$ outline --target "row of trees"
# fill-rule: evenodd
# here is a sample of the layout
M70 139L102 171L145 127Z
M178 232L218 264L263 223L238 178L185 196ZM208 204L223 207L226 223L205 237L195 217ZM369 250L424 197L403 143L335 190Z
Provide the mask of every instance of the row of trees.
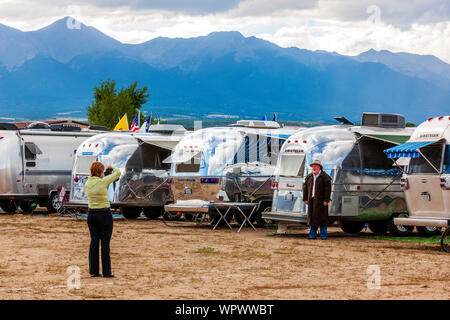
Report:
M148 92L148 85L138 89L138 81L136 81L127 87L121 87L119 90L116 86L116 81L107 79L107 81L101 81L99 85L94 87L94 101L87 108L87 112L88 120L91 125L95 125L104 126L112 130L116 125L119 119L125 114L127 114L129 123L130 126L135 116L140 110L140 123L142 124L148 116L142 110L142 106L147 103L150 96ZM154 123L158 120L152 118L152 123Z

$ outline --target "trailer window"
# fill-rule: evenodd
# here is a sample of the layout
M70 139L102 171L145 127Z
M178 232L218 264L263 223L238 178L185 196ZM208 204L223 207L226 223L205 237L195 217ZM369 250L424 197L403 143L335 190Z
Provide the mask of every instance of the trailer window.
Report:
M97 156L90 155L88 156L81 156L77 157L75 167L75 174L80 175L90 175L90 168L91 164L95 161L97 161Z
M280 161L277 166L275 173L277 175L288 177L303 177L304 173L305 159L305 154L295 154L297 155L290 154L287 155L282 155Z
M430 145L419 150L423 155L421 155L417 158L412 158L410 161L408 171L409 174L434 174L438 173L433 167L433 165L436 169L440 170L441 163L442 157L442 152L443 144L439 144L435 145ZM431 162L431 166L429 162Z
M42 152L36 144L32 142L25 142L25 159L28 160L36 160L36 155L38 154L42 154Z
M398 169L393 167L393 161L387 158L383 150L393 147L395 144L380 140L363 137L360 141L362 151L363 165L363 175L392 175L399 174L402 172Z
M171 151L148 143L142 143L136 150L127 162L126 167L127 169L140 170L144 169L155 170L170 170L170 163L163 163L163 160L169 156L170 156Z
M360 149L358 144L355 144L351 150L347 155L342 162L342 170L344 171L351 172L355 174L360 174L361 167L360 154Z
M446 145L445 148L444 158L443 167L443 173L450 174L450 146L448 145Z
M195 173L199 171L200 170L201 158L202 153L198 153L193 156L193 157L186 161L182 163L177 163L176 166L176 172L181 173Z

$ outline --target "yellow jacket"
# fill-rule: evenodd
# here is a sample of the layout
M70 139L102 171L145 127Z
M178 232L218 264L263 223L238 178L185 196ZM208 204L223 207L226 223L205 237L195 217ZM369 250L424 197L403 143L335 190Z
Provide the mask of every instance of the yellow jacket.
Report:
M109 184L115 181L119 178L121 174L120 170L113 166L112 165L113 173L107 176L102 178L95 176L90 176L87 181L84 187L88 198L88 205L90 209L97 209L110 208L110 204L108 196L108 190Z

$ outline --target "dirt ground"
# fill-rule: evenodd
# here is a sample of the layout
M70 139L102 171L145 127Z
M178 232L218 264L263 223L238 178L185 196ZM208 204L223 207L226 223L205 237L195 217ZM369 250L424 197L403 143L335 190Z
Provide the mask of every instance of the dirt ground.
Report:
M434 245L368 239L360 236L349 236L337 228L329 228L329 240L308 240L306 230L291 230L288 236L266 237L274 231L267 229L260 229L256 232L246 227L239 233L224 228L213 231L209 225L197 225L191 222L170 223L168 227L162 220L152 221L142 218L134 221L115 219L111 248L112 266L115 278L90 278L88 272L88 258L89 234L85 219L72 217L11 215L0 214L0 299L450 299L450 256ZM67 289L68 266L78 266L81 271L81 289ZM377 285L372 281L374 274L370 265L378 265L380 272L380 289L369 289L368 284Z

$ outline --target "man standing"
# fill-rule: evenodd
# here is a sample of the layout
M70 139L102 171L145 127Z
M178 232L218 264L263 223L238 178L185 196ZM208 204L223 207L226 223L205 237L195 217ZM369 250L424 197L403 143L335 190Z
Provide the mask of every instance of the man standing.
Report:
M306 177L303 188L303 201L308 207L307 222L310 227L309 239L316 239L317 233L317 228L320 227L320 236L322 240L327 239L328 209L328 205L330 201L331 191L331 179L329 175L324 172L321 162L319 160L315 160L310 165L312 168L313 172Z

